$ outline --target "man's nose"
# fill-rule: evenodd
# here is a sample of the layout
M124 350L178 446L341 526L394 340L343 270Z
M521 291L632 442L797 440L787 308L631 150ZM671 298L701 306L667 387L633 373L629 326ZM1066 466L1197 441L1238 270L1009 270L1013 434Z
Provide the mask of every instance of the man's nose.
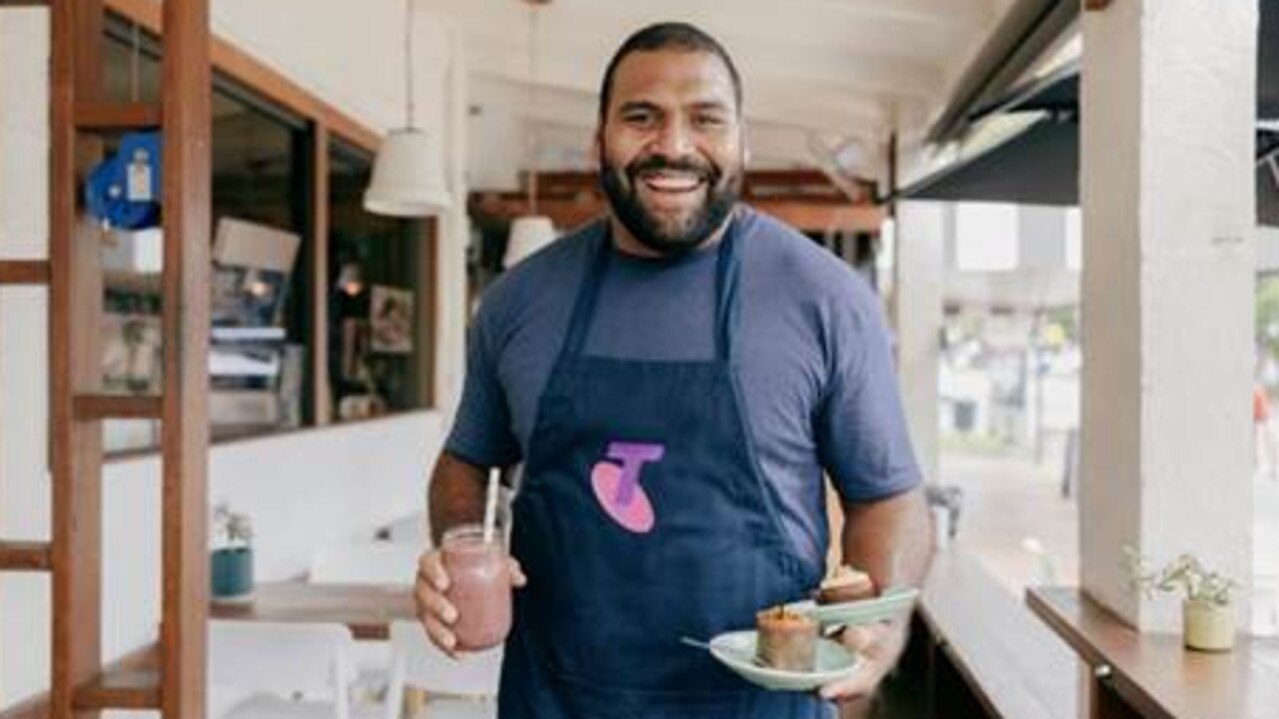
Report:
M662 124L654 141L654 151L667 157L676 158L685 156L693 149L691 132L684 121L678 118L672 118Z

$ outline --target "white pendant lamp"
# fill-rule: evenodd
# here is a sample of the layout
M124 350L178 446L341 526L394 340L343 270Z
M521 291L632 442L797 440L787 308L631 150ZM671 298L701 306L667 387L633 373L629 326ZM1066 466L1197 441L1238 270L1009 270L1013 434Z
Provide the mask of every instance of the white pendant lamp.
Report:
M530 134L528 149L529 176L527 180L528 214L513 219L502 266L508 269L532 254L553 242L557 236L551 218L537 213L537 162L535 145ZM539 6L549 4L549 0L524 0L529 6L529 59L530 75L528 99L530 117L534 109L533 89L537 80L536 63L536 20Z
M414 111L412 39L412 0L405 0L406 17L405 26L405 41L406 126L389 132L378 151L374 164L371 181L364 196L364 208L371 213L401 217L423 217L441 214L451 206L451 198L444 181L443 164L427 134L414 125Z

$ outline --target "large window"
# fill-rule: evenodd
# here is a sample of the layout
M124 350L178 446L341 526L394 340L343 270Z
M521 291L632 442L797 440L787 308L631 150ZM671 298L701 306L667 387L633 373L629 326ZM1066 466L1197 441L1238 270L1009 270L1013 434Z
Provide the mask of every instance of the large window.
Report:
M271 433L339 419L357 419L429 406L431 383L432 248L425 223L382 218L365 213L360 202L371 170L371 153L353 141L335 141L327 148L330 196L318 198L316 176L326 163L316 161L317 119L292 110L268 88L252 86L215 69L212 102L212 321L209 414L213 441ZM112 226L92 211L92 224L101 228L104 273L103 390L110 393L158 394L161 386L160 292L161 240L158 215L134 228ZM103 69L107 101L158 102L160 40L121 17L108 16ZM106 451L150 450L158 445L158 423L151 420L111 420L105 426ZM100 148L103 160L135 154L130 148L146 139L144 133L109 137ZM315 230L326 223L331 235L316 247Z
M328 287L329 317L328 366L333 417L340 422L430 405L430 361L433 351L429 321L432 298L433 248L424 222L374 216L362 208L362 197L370 177L373 159L369 153L337 139L330 146L330 223Z

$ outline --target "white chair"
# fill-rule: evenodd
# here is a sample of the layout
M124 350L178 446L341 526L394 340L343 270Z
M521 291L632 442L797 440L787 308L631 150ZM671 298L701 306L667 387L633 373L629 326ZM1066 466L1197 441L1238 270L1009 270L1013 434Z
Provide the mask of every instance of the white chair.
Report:
M233 704L221 717L228 719L348 719L351 715L348 685L353 678L348 656L353 640L349 628L336 624L245 622L214 620L209 622L208 671L211 704L216 704L215 693L238 692L246 696Z
M427 692L430 697L425 706L425 716L431 719L493 719L497 714L496 702L502 658L501 647L478 653L463 653L455 661L430 643L422 626L414 622L399 620L390 625L390 639L392 650L391 674L386 703L386 719L398 719L406 686Z
M391 542L371 542L336 546L321 550L313 559L309 574L310 581L320 583L375 584L412 585L415 579L418 560L425 547L407 543Z
M414 582L418 560L422 549L415 545L393 542L373 542L334 546L321 551L314 557L309 573L309 580L316 583L329 583L375 585L410 585ZM358 704L379 700L387 688L388 672L391 656L389 643L384 641L357 641L352 649L351 660L359 677L353 691Z

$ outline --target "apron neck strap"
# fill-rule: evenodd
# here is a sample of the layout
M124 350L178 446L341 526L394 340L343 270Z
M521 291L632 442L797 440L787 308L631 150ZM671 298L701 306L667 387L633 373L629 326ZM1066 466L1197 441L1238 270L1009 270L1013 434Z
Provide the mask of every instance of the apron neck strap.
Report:
M715 360L727 361L731 355L733 336L738 314L736 297L739 284L740 264L738 253L738 239L739 221L735 210L716 249L717 255L716 271ZM594 316L599 293L614 251L611 227L606 219L594 257L584 279L575 303L563 351L567 355L578 356L582 354L589 329Z

